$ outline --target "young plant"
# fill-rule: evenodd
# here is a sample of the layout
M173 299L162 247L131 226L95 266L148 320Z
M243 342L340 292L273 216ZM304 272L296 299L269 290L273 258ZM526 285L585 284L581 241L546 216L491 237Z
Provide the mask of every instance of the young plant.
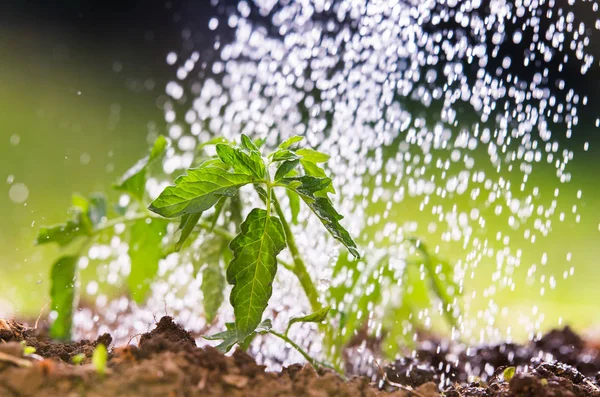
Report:
M168 145L166 139L160 136L153 145L150 154L132 167L115 186L115 190L127 192L136 202L129 206L133 211L142 207L142 211L123 216L127 208L116 207L110 211L105 194L92 194L89 199L74 194L70 211L72 218L65 223L39 229L37 245L57 243L64 252L51 267L51 308L55 317L50 329L50 334L54 339L67 340L71 337L73 311L78 301L77 281L79 272L78 265L80 257L86 254L89 247L104 237L114 234L114 227L119 224L131 225L127 233L130 247L131 271L127 279L132 297L138 303L143 302L149 290L149 285L158 268L158 262L163 254L160 243L166 231L167 221L149 217L149 213L143 207L145 186L149 168L163 157ZM118 215L109 220L109 215Z
M95 347L92 357L92 363L98 375L103 376L105 375L107 366L108 358L108 354L107 349L105 345L100 343Z
M229 299L235 313L235 322L226 324L226 330L206 339L223 341L218 347L225 352L237 344L246 349L256 334L271 334L282 339L301 352L307 360L315 365L327 365L313 359L288 337L290 326L300 322L323 323L331 313L336 327L323 328L327 353L339 368L343 346L363 327L372 308L380 304L383 291L402 280L403 292L398 304L386 308L386 313L401 321L386 324L391 340L397 340L403 329L397 324L431 304L428 290L432 290L443 303L446 316L451 323L456 316L450 311L453 296L448 290L459 290L453 283L452 267L434 256L418 241L412 241L420 255L408 263L404 272L390 270L388 256L368 263L351 259L343 251L334 269L333 278L347 275L344 282L331 288L324 296L320 296L303 260L289 224L296 222L303 201L332 236L344 245L352 256L359 259L359 252L352 238L340 222L342 218L327 195L336 192L323 167L329 156L309 148L301 148L302 137L295 136L282 143L270 154L263 156L262 143L242 135L239 146L219 137L199 146L196 165L174 181L174 186L169 186L147 207L146 181L159 165L169 145L165 137L158 137L148 156L137 162L114 186L117 191L130 195L131 201L125 206L109 206L104 195L95 194L88 199L78 196L73 197L72 219L63 224L40 229L37 244L56 243L66 251L51 267L51 307L55 316L49 332L54 339L70 339L73 312L78 300L77 284L79 259L93 244L107 240L116 235L116 225L120 226L119 238L128 242L131 267L126 283L132 300L142 304L146 299L162 258L175 252L191 260L195 273L201 273L204 310L207 322L212 322L223 302L226 283L233 285ZM272 330L271 321L262 317L269 302L278 265L282 266L297 276L314 313L291 320L283 333ZM253 187L264 206L244 209L239 189L247 185ZM278 194L287 194L290 212L286 214L280 204ZM288 248L294 263L287 263L279 258L280 251ZM174 233L167 233L170 222L179 224ZM426 281L414 272L422 268L427 275ZM207 156L204 151L210 147L217 155ZM370 293L355 293L369 289Z
M73 219L64 224L40 229L37 244L56 243L62 247L78 246L75 252L63 255L53 265L51 275L51 306L55 315L50 334L57 339L70 339L72 317L77 298L78 261L88 247L113 233L116 225L128 226L119 238L128 238L131 269L127 282L132 299L140 304L145 300L152 280L156 275L159 259L173 252L191 255L196 272L202 272L205 314L211 322L222 303L225 281L233 285L230 297L236 320L222 335L221 349L228 350L237 343L245 346L256 333L270 332L287 340L287 334L277 334L261 319L272 294L272 285L279 263L297 275L315 314L290 322L321 322L327 314L297 246L287 218L278 200L277 192L285 192L290 203L291 222L296 223L301 201L306 204L333 237L341 242L355 257L359 256L356 244L340 223L342 217L335 209L327 194L335 192L321 164L328 160L330 156L308 148L297 148L303 137L294 136L283 143L265 158L260 151L261 143L242 135L240 146L219 138L206 143L201 147L214 146L217 155L205 159L200 165L175 180L175 185L167 188L149 205L149 211L144 207L146 182L152 165L160 160L168 146L166 139L159 137L148 155L127 171L114 188L129 195L135 200L126 208L116 207L117 217L110 217L106 198L96 195L88 200L75 195L72 210ZM239 190L244 185L252 185L265 206L251 209L244 221ZM179 222L176 241L164 243L168 222ZM289 265L278 259L279 252L288 247L294 262ZM197 240L202 232L201 246L188 243ZM238 235L232 235L229 231L232 224Z
M358 249L349 234L339 221L343 218L334 208L327 194L332 191L331 180L318 164L328 160L329 156L311 149L295 147L303 138L295 136L282 143L275 151L264 158L258 145L243 134L240 147L228 142L216 143L217 157L206 161L175 180L175 185L167 187L148 209L166 218L181 218L182 240L187 237L185 231L193 228L205 212L218 204L222 199L234 197L242 186L252 185L264 204L264 208L252 208L240 227L239 232L228 245L233 254L226 271L226 281L233 286L230 296L230 302L234 309L235 323L229 325L227 330L210 338L223 341L218 347L226 352L236 344L245 345L257 333L271 333L277 336L287 336L273 332L269 323L265 323L262 318L272 293L272 285L277 271L278 255L286 247L290 250L294 263L288 267L298 278L317 317L323 308L319 300L319 295L303 261L287 219L277 197L277 191L285 191L294 203L303 201L320 220L329 233L344 245L355 257L359 257ZM292 206L292 219L297 215L297 206Z

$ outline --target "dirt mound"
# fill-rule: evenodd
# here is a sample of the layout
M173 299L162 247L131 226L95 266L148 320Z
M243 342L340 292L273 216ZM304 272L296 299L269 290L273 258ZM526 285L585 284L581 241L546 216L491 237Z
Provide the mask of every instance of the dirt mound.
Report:
M41 346L38 352L44 359L37 361L23 355L23 346L18 343L0 344L0 396L75 396L84 395L88 397L141 396L147 397L158 396L240 396L298 396L325 397L329 396L366 397L388 396L407 397L407 393L400 391L389 393L378 390L367 378L356 378L345 381L333 372L317 373L312 367L296 365L289 367L278 373L268 373L247 354L237 351L229 358L212 347L197 348L192 336L169 317L163 317L154 330L142 336L138 347L131 346L114 349L110 357L106 376L101 376L90 363L78 366L66 364L74 351L86 351L91 355L97 343L110 344L110 336L103 336L98 341L68 344L52 343L44 339L36 340L34 335L27 337L28 331L3 335L8 340L18 342L25 340L29 346ZM420 387L422 396L431 397L439 396L433 383Z
M112 344L112 338L110 334L103 334L96 341L83 340L76 342L62 343L50 340L46 332L26 327L18 322L12 321L0 320L0 343L18 342L30 347L35 348L35 353L40 356L49 359L53 358L61 360L67 363L71 362L73 357L82 353L86 358L90 358L97 345L101 343L108 347Z
M414 358L402 358L385 368L386 380L373 383L367 378L359 376L346 381L333 372L317 372L310 366L293 365L276 374L268 372L245 353L237 351L231 356L225 356L212 347L198 348L192 336L169 317L163 317L152 331L141 336L139 346L118 347L111 351L105 375L99 374L89 360L82 365L68 364L76 351L90 358L97 343L111 344L110 334L104 335L94 342L85 341L67 344L51 342L37 332L15 323L0 328L0 396L85 396L90 397L177 396L249 396L367 397L396 396L438 397L442 395L452 397L600 397L597 350L589 348L586 343L568 328L547 334L542 340L525 345L505 344L468 349L459 345L430 341L424 342ZM469 370L480 371L479 381L468 383L467 379ZM23 342L36 348L36 354L24 356ZM515 376L504 378L506 366L517 366ZM551 361L552 357L575 363Z

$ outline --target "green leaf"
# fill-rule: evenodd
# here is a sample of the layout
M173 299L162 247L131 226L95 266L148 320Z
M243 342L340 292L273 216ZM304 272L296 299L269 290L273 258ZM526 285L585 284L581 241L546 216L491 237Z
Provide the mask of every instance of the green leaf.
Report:
M289 138L280 144L278 148L281 149L288 149L295 144L301 142L304 138L305 137L295 135Z
M263 202L266 203L269 199L267 191L261 186L257 184L255 184L254 187L257 193Z
M330 178L317 178L309 176L302 176L304 177L286 178L281 181L287 184L288 189L291 189L298 193L303 200L320 220L332 236L346 246L349 251L356 257L360 257L357 247L355 243L345 228L338 222L344 217L335 210L331 201L325 196L314 196L315 192L321 191L331 184Z
M327 317L331 308L327 306L315 312L305 316L299 317L295 317L290 320L287 327L286 334L294 323L302 322L307 323L320 323L324 321Z
M67 340L71 339L72 320L75 303L75 288L77 265L79 258L78 256L63 256L53 264L51 272L51 289L50 293L51 301L51 310L55 311L57 316L50 328L50 336L54 339L63 340Z
M230 197L236 194L241 186L254 182L255 178L251 175L232 173L219 166L209 163L198 168L188 170L186 174L177 178L174 186L167 187L149 206L150 210L162 216L169 218L176 217L188 213L202 212L210 208L217 203L220 198L224 196Z
M242 340L238 340L238 335L234 324L230 323L226 323L227 330L210 336L204 336L204 339L209 340L223 340L223 342L216 347L220 352L227 353L237 342L242 350L247 350L247 349L254 338L257 334L264 334L269 333L272 329L272 323L270 319L266 319L257 326L255 332L253 332L248 336Z
M293 160L300 159L300 156L291 151L286 149L287 150L278 150L270 154L269 157L271 160L271 162L276 162L280 161Z
M213 138L208 141L204 142L201 144L200 144L198 148L203 148L206 146L220 144L230 144L230 143L226 138L222 137L217 137Z
M107 201L106 196L102 193L95 193L90 196L89 202L89 206L87 212L87 216L89 219L93 228L97 227L105 220L107 213Z
M254 140L254 144L260 149L261 148L265 145L266 141L266 138L262 137L264 138L258 138Z
M213 335L207 336L202 337L207 340L222 340L223 342L215 347L219 350L224 353L228 352L238 341L237 335L237 331L233 328Z
M146 183L146 174L148 166L160 158L165 154L168 144L168 142L164 136L159 136L156 140L149 155L140 160L122 175L121 179L114 185L115 190L123 191L142 201Z
M168 221L161 219L153 219L148 224L146 219L142 219L135 222L131 229L131 234L129 244L129 254L131 261L131 270L127 280L129 290L134 301L140 304L144 302L150 289L150 284L158 271L159 261L162 256L161 240L166 232Z
M180 231L182 229L180 237L175 245L175 250L180 251L185 242L188 238L194 229L200 218L203 212L197 212L190 214L185 214L181 217L181 221L179 227Z
M266 171L265 170L265 165L259 152L257 151L251 151L249 154L242 150L225 144L217 144L216 148L217 154L222 162L232 167L235 173L251 175L259 179L264 179Z
M166 150L168 147L168 143L167 139L163 136L159 135L155 141L155 142L151 150L149 158L149 163L151 163L156 160L160 158L165 154Z
M211 224L210 231L213 231L225 206L225 204L229 198L229 197L224 196L219 200L215 206L215 209L213 214L211 217Z
M503 379L505 382L509 382L514 376L516 371L516 369L514 366L510 366L505 369L504 370L502 374L503 374Z
M326 178L327 176L325 170L315 163L301 159L300 162L304 171L306 175L315 177L320 178ZM313 194L323 196L329 193L335 194L336 191L332 184L323 189L322 194L320 192L316 192Z
M255 331L256 333L263 334L270 332L272 329L272 322L270 319L266 319L260 323L257 327Z
M280 251L284 249L286 245L285 235L282 223L277 217L271 216L265 210L254 208L241 226L241 232L231 242L229 247L233 252L234 257L227 269L227 282L233 286L230 296L230 301L234 309L237 336L238 340L243 340L252 333L261 322L263 313L267 306L272 293L272 285L277 269L277 263L276 258Z
M92 363L97 373L102 376L106 373L106 370L108 358L108 354L106 346L101 343L95 347L92 357Z
M305 160L314 163L320 163L327 162L330 158L330 156L324 153L308 148L303 148L296 150L296 154L300 156Z
M301 196L305 202L313 212L320 219L322 223L332 236L343 244L355 258L361 258L355 243L350 235L347 231L339 222L344 217L335 210L331 201L325 197L316 197L315 201L309 202L302 194Z
M298 216L300 212L300 199L297 193L294 191L290 189L286 189L286 192L288 197L290 209L292 217L291 219L293 224L298 224Z
M331 178L320 178L309 176L302 176L300 177L285 178L281 180L281 181L300 195L307 201L315 201L316 198L315 194L327 188L331 183Z
M244 148L250 151L258 151L259 149L255 144L247 135L243 134L241 136L241 143Z
M274 177L275 181L278 181L282 179L287 176L290 172L296 168L300 161L297 159L294 160L284 161L278 168L276 172Z
M78 238L91 235L92 231L82 224L83 215L79 212L74 220L68 220L66 224L60 224L47 227L41 227L36 240L36 244L40 245L53 242L58 243L61 247L69 244Z
M227 242L218 237L214 236L204 241L201 247L198 251L200 255L198 260L194 260L195 268L197 263L205 264L202 273L202 283L201 288L204 297L203 304L207 322L212 323L224 299L224 292L226 284L221 264L222 251L227 250Z
M72 364L77 365L79 365L83 363L83 361L88 357L83 353L79 353L71 357L71 360Z

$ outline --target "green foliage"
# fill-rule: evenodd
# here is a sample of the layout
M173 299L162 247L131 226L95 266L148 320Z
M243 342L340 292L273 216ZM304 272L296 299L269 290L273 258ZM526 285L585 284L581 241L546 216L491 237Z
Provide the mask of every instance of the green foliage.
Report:
M131 269L126 285L132 298L139 304L145 302L161 258L176 252L184 258L191 258L195 274L201 274L203 302L207 323L212 323L224 301L226 282L233 286L228 300L233 307L235 322L227 323L226 330L205 338L220 341L219 349L227 351L237 344L242 349L247 348L256 335L270 334L286 341L314 365L326 365L313 359L298 345L286 335L293 323L314 322L325 332L325 341L339 356L344 345L365 326L375 307L382 304L384 292L399 290L398 298L385 306L384 324L387 335L386 344L395 344L404 335L406 320L417 318L418 311L431 306L434 300L442 302L443 312L451 324L456 316L455 296L461 291L453 280L452 266L436 257L419 240L409 240L414 246L414 255L402 270L391 268L387 255L375 260L361 260L358 247L341 222L344 218L335 208L329 195L336 192L323 164L329 160L329 155L300 145L302 137L291 137L270 153L262 153L263 140L253 140L242 134L239 145L219 137L199 145L195 167L187 170L145 208L145 187L147 179L169 145L163 136L157 139L147 156L126 172L114 188L137 199L114 214L103 195L93 195L88 199L74 195L70 220L60 225L40 229L37 244L55 243L64 248L84 240L76 253L62 256L53 266L51 278L52 309L58 314L50 331L54 338L69 339L76 297L77 260L100 236L111 237L115 225L122 224L127 228L118 238L128 238ZM289 222L297 225L302 203L319 219L329 234L347 248L340 255L333 272L333 280L343 279L343 283L335 283L324 296L317 291L297 246ZM262 318L270 300L278 262L297 277L311 304L312 314L291 319L283 334L274 330L270 320ZM92 360L100 374L106 366L106 348L99 345ZM256 194L262 201L262 205L244 209L241 194ZM278 192L286 192L290 213L284 211L278 201ZM279 255L286 247L290 252L294 264L282 263ZM214 146L215 157L206 155L205 148Z
M206 211L215 205L222 196L234 196L240 187L256 181L257 177L244 173L235 173L231 172L221 164L216 164L211 161L195 169L188 170L187 174L175 179L175 186L167 187L156 200L151 203L149 210L167 218L174 218L182 215Z
M127 280L131 296L136 303L140 304L144 302L150 289L150 284L158 270L158 263L162 255L161 241L166 232L168 221L161 219L152 219L149 218L136 221L133 225L131 229L129 244L129 254L131 261L131 270Z
M514 376L516 372L516 367L512 366L510 366L505 369L504 370L502 374L503 375L503 379L505 382L509 382Z
M83 353L79 353L73 356L72 355L71 361L74 365L78 365L82 364L85 359L86 359L86 355Z
M454 280L453 267L430 252L424 243L416 239L407 239L412 245L416 254L408 258L404 267L396 268L390 266L390 258L386 255L366 261L360 260L351 260L345 252L341 253L333 270L332 280L344 280L329 288L328 301L332 306L336 321L344 331L342 336L333 329L326 334L326 343L339 349L364 328L374 309L382 304L383 292L388 290L395 298L385 305L380 319L386 331L383 347L392 357L397 353L399 345L411 345L415 329L424 329L424 324L420 322L418 312L431 307L435 301L440 301L444 309L443 314L449 324L454 326L456 319L454 298L459 296L460 289Z
M241 233L229 244L234 256L227 269L227 281L234 286L231 292L230 301L234 309L238 341L242 341L254 331L262 319L262 315L272 294L272 285L277 269L277 262L276 258L280 251L284 249L286 244L285 235L281 221L264 210L255 208L250 213L245 221L241 226Z
M207 322L211 323L214 319L224 299L224 293L226 282L221 263L223 253L227 248L227 241L218 236L212 236L204 241L198 252L204 253L199 258L194 260L195 268L199 269L198 263L206 263L202 269L202 283L201 288L204 298L203 303Z
M102 376L105 375L107 366L108 358L108 354L106 346L100 343L96 347L93 353L92 358L92 363L98 375Z
M38 234L36 242L38 245L50 243L56 243L63 247L68 245L80 237L84 237L91 236L100 225L106 217L107 207L106 198L100 194L92 194L89 200L79 195L73 195L70 212L74 217L65 223L47 227L41 227Z
M140 160L126 172L114 186L115 190L123 191L129 194L133 197L139 200L143 200L147 178L147 170L151 165L162 158L168 147L168 142L165 137L159 136L155 142L151 150L149 155Z
M331 308L327 306L315 312L305 316L292 318L288 323L288 328L287 326L286 335L291 327L294 323L322 323L327 317Z
M69 340L71 336L72 319L75 301L75 288L77 264L79 259L79 256L63 256L53 264L51 272L51 289L50 293L51 301L51 309L56 313L56 317L50 328L50 336L55 339L62 340Z

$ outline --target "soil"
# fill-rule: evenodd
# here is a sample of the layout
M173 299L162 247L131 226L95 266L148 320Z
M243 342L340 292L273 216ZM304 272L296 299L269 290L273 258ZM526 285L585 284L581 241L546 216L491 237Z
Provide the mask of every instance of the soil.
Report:
M212 347L197 347L192 335L168 317L163 317L152 331L141 336L139 345L113 348L110 352L106 374L100 375L90 360L98 343L110 346L112 339L107 333L96 340L64 344L48 340L44 333L15 322L0 320L0 396L84 396L88 397L115 396L172 396L296 396L325 397L329 396L366 397L386 396L403 397L413 396L424 397L447 396L454 397L485 396L494 397L517 396L550 396L557 397L600 396L600 353L568 328L550 332L541 340L525 345L505 344L468 349L460 345L431 340L422 342L414 358L404 357L383 368L381 379L374 380L364 377L354 377L346 381L331 371L318 371L307 365L293 365L280 372L267 372L247 354L237 351L231 356L225 356ZM79 354L86 356L81 365L71 365L72 357ZM507 367L516 367L516 374L510 379L504 379ZM23 355L23 343L36 349L35 354Z

